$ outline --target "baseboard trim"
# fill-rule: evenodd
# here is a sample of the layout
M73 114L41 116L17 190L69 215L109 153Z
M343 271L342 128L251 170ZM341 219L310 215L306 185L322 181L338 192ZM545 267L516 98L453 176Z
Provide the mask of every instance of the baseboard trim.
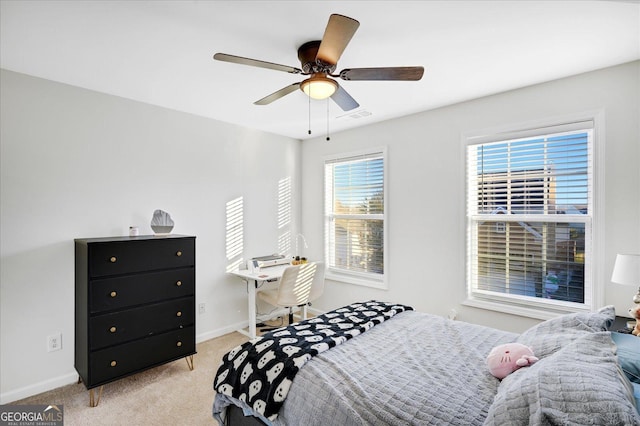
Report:
M323 310L316 309L310 306L310 307L307 308L309 313L311 313L315 315L316 316L321 315L327 312Z
M79 375L74 370L74 372L29 385L21 388L0 394L0 404L6 404L45 392L51 390L77 382Z
M196 343L200 343L238 330L248 327L248 321L243 321L224 327L212 330L196 335Z
M51 390L77 382L78 378L78 372L74 372L66 374L53 378L0 394L0 404L6 404L26 398ZM237 323L203 333L196 335L196 343L200 343L248 327L248 321L242 321ZM308 308L308 312L319 315L325 312L312 308Z
M237 331L241 329L248 328L249 321L245 320L222 328L220 328L196 335L196 343L200 343L229 333ZM324 314L326 311L308 307L308 312L316 316L319 315ZM282 315L282 313L275 312L270 316L275 316ZM282 311L285 313L287 311Z

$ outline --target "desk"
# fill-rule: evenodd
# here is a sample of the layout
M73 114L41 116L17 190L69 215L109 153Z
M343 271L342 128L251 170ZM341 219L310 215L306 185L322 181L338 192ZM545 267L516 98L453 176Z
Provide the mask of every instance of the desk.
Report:
M230 272L231 274L240 278L247 283L248 299L249 333L248 333L243 330L237 330L241 333L246 335L252 339L256 337L256 324L257 320L256 307L256 290L261 282L278 279L282 277L285 269L292 265L286 264L285 265L271 266L272 267L262 268L258 273L253 273L248 270L238 270ZM254 285L250 285L252 281Z

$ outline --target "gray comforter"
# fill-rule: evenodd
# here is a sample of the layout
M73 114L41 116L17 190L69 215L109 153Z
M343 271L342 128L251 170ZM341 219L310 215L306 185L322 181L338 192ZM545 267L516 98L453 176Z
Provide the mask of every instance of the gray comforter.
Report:
M274 425L480 425L484 424L509 425L547 424L640 425L630 386L619 367L615 353L616 348L606 330L606 324L615 314L610 306L599 313L574 314L547 321L520 335L413 311L404 312L349 341L314 357L297 374ZM485 359L491 348L499 344L515 341L530 345L541 359L537 364L516 371L501 382L489 373ZM231 401L218 395L214 407L214 412Z
M275 425L417 425L434 424L461 425L482 424L498 388L500 382L488 372L485 362L486 355L493 346L514 340L518 335L467 323L451 321L432 315L410 311L399 314L393 319L377 326L360 336L315 357L298 373Z

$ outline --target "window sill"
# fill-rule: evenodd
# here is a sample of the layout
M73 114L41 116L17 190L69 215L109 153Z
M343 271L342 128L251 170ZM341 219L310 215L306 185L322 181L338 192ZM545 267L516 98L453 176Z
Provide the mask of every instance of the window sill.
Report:
M571 308L566 306L527 306L517 301L501 301L491 300L483 298L470 296L466 300L462 302L462 305L525 317L536 319L545 320L551 319L563 314L585 311L588 309Z
M326 273L325 278L333 281L357 285L384 290L388 290L386 279L376 280L358 276L328 270Z

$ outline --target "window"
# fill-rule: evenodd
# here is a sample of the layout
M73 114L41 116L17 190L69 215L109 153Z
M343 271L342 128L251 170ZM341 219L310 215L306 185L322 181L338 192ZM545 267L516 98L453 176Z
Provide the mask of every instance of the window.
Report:
M591 309L597 296L592 277L593 186L594 176L593 169L594 121L590 120L566 124L549 126L536 130L504 133L467 139L467 248L468 304L509 312L544 318L553 313Z
M325 255L328 268L327 275L336 280L382 288L386 288L385 251L386 224L385 219L385 149L349 154L325 160Z

